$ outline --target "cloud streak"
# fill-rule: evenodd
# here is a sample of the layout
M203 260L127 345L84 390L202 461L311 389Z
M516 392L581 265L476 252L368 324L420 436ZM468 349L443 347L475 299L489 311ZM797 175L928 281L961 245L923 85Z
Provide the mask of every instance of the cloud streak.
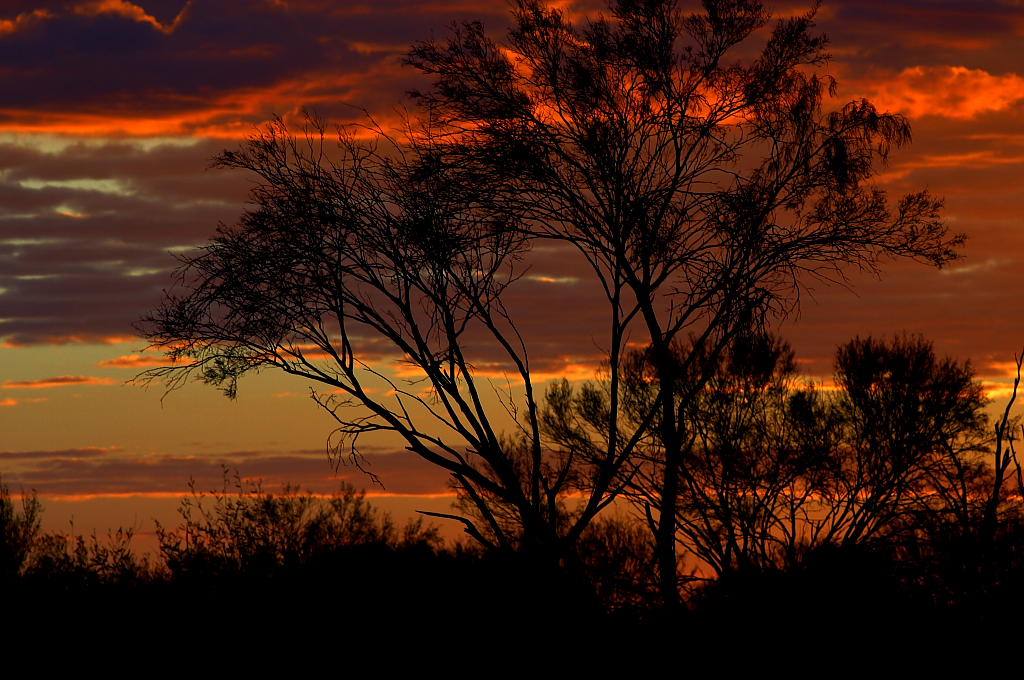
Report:
M109 495L172 494L182 492L191 478L200 491L220 489L225 469L237 470L244 479L263 481L268 487L289 484L318 493L332 493L343 481L376 493L407 495L442 495L450 493L446 474L413 454L403 453L367 452L362 465L381 479L383 488L356 467L347 464L335 469L323 450L275 451L249 451L210 453L199 456L119 450L115 447L82 447L62 450L16 451L0 451L0 463L6 462L5 481L35 490L42 495L63 497Z
M118 382L112 379L88 376L74 376L66 375L36 380L6 380L0 386L4 389L44 389L56 387L111 385Z
M1024 99L1024 78L1014 73L994 75L981 69L972 69L960 66L914 66L903 70L893 78L879 78L871 98L880 109L902 113L913 117L936 116L955 118L973 118L980 114L1005 110Z
M157 356L145 356L137 354L121 356L106 360L100 361L97 365L98 367L117 368L126 368L133 369L176 365L171 361L165 357Z

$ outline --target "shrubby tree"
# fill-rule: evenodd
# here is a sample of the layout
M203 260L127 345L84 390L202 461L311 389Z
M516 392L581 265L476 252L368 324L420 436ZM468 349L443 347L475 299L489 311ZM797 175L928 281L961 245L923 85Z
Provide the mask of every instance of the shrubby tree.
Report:
M767 335L740 335L711 364L710 377L697 379L704 386L690 399L685 385L675 399L685 426L684 461L678 470L680 495L676 510L678 544L701 564L699 571L718 577L732 572L800 567L809 554L828 546L842 549L931 540L923 531L980 529L993 482L992 468L984 463L992 444L984 411L987 401L969 363L936 357L932 344L919 337L901 336L889 342L856 338L836 349L834 391L799 383L788 344ZM554 445L580 450L597 429L582 427L591 414L608 408L608 382L573 388L563 382L555 399L548 400L542 423ZM657 524L648 509L658 502L664 457L661 439L654 435L639 445L624 496L646 514L653 531ZM641 419L662 389L648 351L632 352L624 363L621 399L626 423ZM679 364L701 348L679 344L673 350Z
M500 43L475 22L454 27L448 39L414 44L407 61L431 80L417 95L421 114L408 141L364 143L342 133L339 149L328 149L320 128L296 139L279 121L218 162L255 173L254 209L182 264L180 288L146 323L146 336L184 363L149 374L179 380L193 375L233 392L239 375L269 367L309 379L343 395L319 397L346 436L392 431L414 453L447 470L475 512L462 519L471 533L487 545L526 550L551 563L574 562L575 547L588 526L628 483L643 442L660 441L658 479L646 509L654 530L662 599L669 605L679 602L676 543L691 410L730 342L794 308L807 277L838 278L847 266L876 271L884 259L898 255L939 266L953 258L960 241L938 220L940 201L923 191L890 201L870 180L879 163L911 137L906 119L877 111L867 100L831 105L834 83L817 72L827 59L824 37L813 32L813 13L776 21L756 0L707 0L698 12L686 13L673 0L614 1L604 15L578 20L534 0L520 0L512 5L512 27ZM560 243L587 263L607 301L608 320L599 343L608 349L609 401L602 413L588 413L591 435L583 450L546 446L540 431L540 402L526 345L501 300L537 239ZM506 437L488 406L487 387L471 350L485 341L524 386L513 398L524 414ZM620 397L627 341L639 335L650 346L648 364L659 387L642 413L626 422ZM408 362L425 381L411 388L373 363L383 348ZM570 508L559 499L572 491L582 499ZM685 340L696 350L681 355L673 349Z
M845 432L840 471L826 492L826 501L834 508L825 521L827 540L843 543L866 541L883 531L890 531L920 507L961 515L961 521L968 521L980 500L969 480L978 472L978 456L988 444L985 408L987 401L969 363L936 357L932 344L920 338L898 337L888 344L871 339L855 339L840 347L836 355L836 383L841 389L837 407Z

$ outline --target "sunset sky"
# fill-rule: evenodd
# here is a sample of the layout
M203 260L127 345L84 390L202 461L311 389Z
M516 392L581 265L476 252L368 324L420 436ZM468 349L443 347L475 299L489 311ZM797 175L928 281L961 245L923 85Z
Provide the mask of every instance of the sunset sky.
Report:
M243 381L236 402L209 387L196 384L169 395L125 383L157 359L134 334L133 324L160 301L178 254L205 242L220 222L232 223L243 209L249 177L208 167L216 152L232 147L275 113L294 120L304 107L333 120L353 120L364 109L385 123L396 120L405 92L420 82L400 57L413 40L443 36L450 22L479 18L497 36L508 21L503 2L270 0L3 0L0 10L0 472L12 489L35 488L58 516L97 517L97 506L142 520L157 512L154 499L178 496L192 476L203 489L217 485L222 463L270 484L287 481L326 493L343 477L362 487L370 481L349 467L335 474L324 452L331 421L308 399L308 386L291 377L267 374ZM924 188L946 198L945 219L952 230L968 234L963 259L942 271L907 262L892 262L881 279L850 272L850 289L820 285L805 293L800 315L785 322L780 331L795 347L806 376L828 379L834 347L854 336L923 333L941 353L971 360L994 399L1003 399L1013 357L1024 345L1024 94L1024 4L1019 0L827 0L818 14L818 28L829 36L832 62L824 69L840 83L836 103L866 96L881 109L907 115L915 137L877 177L893 195ZM528 314L523 329L544 374L588 377L601 357L593 333L603 318L583 285L554 258L540 256L515 295ZM380 444L370 448L371 464L392 495L445 494L445 476L417 459ZM780 15L805 9L808 3L768 3ZM560 2L569 11L590 12L592 4Z

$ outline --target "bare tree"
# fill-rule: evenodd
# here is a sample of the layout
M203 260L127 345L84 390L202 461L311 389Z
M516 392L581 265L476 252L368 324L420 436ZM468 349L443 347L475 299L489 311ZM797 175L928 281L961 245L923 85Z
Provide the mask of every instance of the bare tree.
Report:
M1001 417L994 425L994 441L991 452L993 476L984 510L984 527L986 538L993 539L996 533L998 523L1000 506L1005 499L1005 484L1012 465L1014 470L1018 501L1024 501L1024 465L1018 456L1015 443L1018 439L1015 431L1019 428L1024 435L1024 426L1013 415L1013 408L1016 401L1021 380L1021 372L1024 365L1024 350L1014 360L1016 370L1011 392Z
M714 360L737 334L794 309L807 278L842 279L846 266L875 272L886 257L901 256L940 266L954 258L962 236L951 236L938 218L941 202L924 191L907 195L890 205L884 192L869 182L878 163L910 139L910 127L903 117L879 112L865 100L825 108L835 82L817 72L828 58L825 37L813 33L813 11L769 25L769 12L756 0L705 0L703 10L687 15L674 0L612 1L606 16L575 20L537 0L519 0L513 4L513 24L504 43L493 40L477 22L455 27L447 40L416 44L407 60L434 81L418 98L436 127L441 161L470 186L500 187L501 200L512 206L529 238L551 239L574 248L592 268L608 299L609 400L601 445L588 444L589 457L608 475L625 471L636 447L656 426L663 451L657 497L647 512L655 525L662 594L667 604L678 603L676 542L680 471L685 466L686 410L711 373ZM629 429L619 415L619 372L631 328L647 345L660 390L646 414ZM687 335L697 349L679 363L672 345ZM602 490L615 483L599 477Z
M194 376L234 396L241 375L271 368L312 381L324 389L313 397L337 422L335 453L360 464L359 438L380 433L397 434L409 451L446 470L475 512L458 518L476 539L494 548L522 550L548 563L572 562L574 541L591 517L568 513L560 498L578 489L588 489L598 509L611 500L604 486L590 477L609 477L603 470L584 467L543 450L536 418L537 402L528 352L500 296L519 276L517 261L527 244L519 217L479 187L465 187L434 161L429 147L395 142L382 134L367 144L343 129L335 146L315 122L297 138L278 120L237 150L223 153L216 164L250 171L259 179L252 191L253 208L234 226L225 228L197 254L183 256L177 288L142 326L154 345L163 349L176 363L144 373L148 380L167 380L171 388ZM499 392L508 407L525 403L526 417L513 421L494 401L494 389L486 373L476 370L476 362L500 360L523 386L512 394ZM380 361L397 356L414 375L401 379ZM513 521L497 514L508 510Z

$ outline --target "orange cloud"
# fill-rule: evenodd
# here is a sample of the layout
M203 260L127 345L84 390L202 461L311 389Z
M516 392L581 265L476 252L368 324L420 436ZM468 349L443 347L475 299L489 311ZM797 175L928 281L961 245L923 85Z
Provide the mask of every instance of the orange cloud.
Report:
M45 9L39 9L30 12L26 12L19 14L13 19L0 19L0 36L10 34L16 32L26 25L37 20L53 17L51 12Z
M348 44L355 51L362 54L374 54L385 53L402 54L408 49L408 45L402 44L391 44L355 41Z
M160 356L145 356L137 354L132 354L101 361L96 366L101 367L126 368L139 368L175 365L170 359Z
M253 134L255 125L268 120L277 112L299 130L303 122L303 109L315 109L319 105L331 105L340 100L360 100L364 92L376 91L384 81L400 79L405 73L396 61L387 60L362 73L311 72L303 76L271 85L231 91L211 100L208 105L190 110L175 109L177 102L170 102L168 111L145 116L130 112L37 111L12 108L0 109L0 130L22 133L55 133L90 137L117 136L193 136L227 139L245 139ZM397 114L376 115L377 122L387 129L402 129L402 122Z
M55 377L37 380L12 381L12 380L5 381L1 386L6 389L40 389L65 386L81 386L110 385L118 382L112 379L87 376L59 376Z
M1006 379L1011 380L1015 378L1017 374L1017 365L1016 361L993 360L989 360L983 363L986 367L984 372L989 378L998 379Z
M31 403L38 403L48 401L48 398L40 398L20 399L6 398L0 401L0 407L9 407Z
M174 491L175 492L117 492L95 493L50 493L45 495L45 499L54 501L75 502L108 499L181 499L187 496L186 493Z
M164 34L170 34L177 28L185 14L191 2L187 3L171 24L166 26L139 6L134 3L123 0L94 0L75 7L73 13L86 16L96 16L102 14L114 14L142 23L149 24Z
M994 75L980 69L971 69L959 66L917 66L905 69L891 79L879 78L871 87L870 99L882 110L898 112L914 117L930 115L966 119L982 113L1006 109L1024 97L1024 78L1014 73Z
M1024 154L1008 155L1004 152L998 152L991 150L982 150L964 153L938 154L925 154L914 160L902 162L898 167L889 171L879 173L875 176L877 181L883 184L893 182L904 179L916 170L923 169L945 168L968 169L980 169L991 168L1000 166L1024 164Z
M1024 155L1006 155L990 150L981 150L967 153L959 153L939 155L935 154L926 154L918 161L906 164L921 168L932 167L944 167L977 169L1005 165L1019 164L1024 163Z
M1013 388L1012 384L1008 384L992 381L982 381L982 386L985 397L995 402L1000 402L1010 398L1013 394Z

